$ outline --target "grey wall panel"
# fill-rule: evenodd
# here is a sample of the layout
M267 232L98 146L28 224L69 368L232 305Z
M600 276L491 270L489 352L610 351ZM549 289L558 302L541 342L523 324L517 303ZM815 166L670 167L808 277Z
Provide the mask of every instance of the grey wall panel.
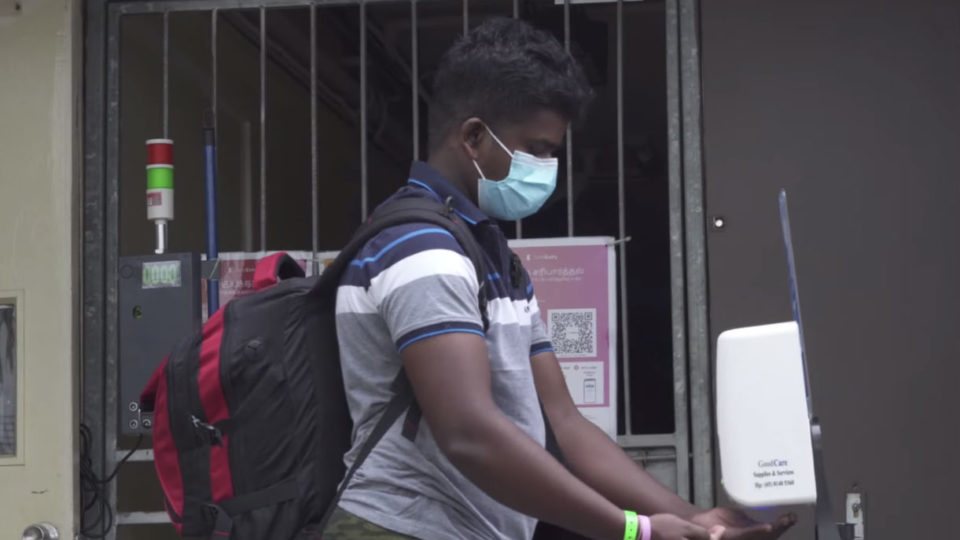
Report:
M786 320L790 317L785 266L776 213L776 194L782 186L789 190L815 405L824 424L828 476L836 505L854 482L868 495L867 538L948 538L957 535L947 517L959 506L960 426L955 417L960 405L960 331L960 81L960 3L943 1L802 1L729 0L702 3L702 75L707 216L723 215L726 228L708 232L711 335L732 327ZM809 513L805 525L790 535L790 539L812 538Z

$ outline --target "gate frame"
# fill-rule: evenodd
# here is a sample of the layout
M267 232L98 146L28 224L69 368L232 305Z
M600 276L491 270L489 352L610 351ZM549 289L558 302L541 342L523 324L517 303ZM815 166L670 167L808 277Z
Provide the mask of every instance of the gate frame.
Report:
M118 462L118 307L117 269L119 257L119 135L120 20L124 14L285 7L408 2L415 6L417 0L87 0L84 24L84 163L83 193L81 416L93 435L90 445L94 470L102 479ZM665 0L671 290L676 429L671 435L621 435L617 441L626 449L640 450L674 448L678 492L701 507L711 507L714 501L713 448L713 394L711 348L709 343L705 208L701 127L699 0ZM106 538L114 540L118 525L166 522L165 514L138 512L120 515ZM117 512L116 481L105 486L110 507ZM618 56L618 101L622 112L622 55ZM151 461L152 450L138 450L133 460ZM618 50L622 48L622 28L618 35ZM620 261L624 261L624 245L620 242ZM625 0L617 0L618 16Z

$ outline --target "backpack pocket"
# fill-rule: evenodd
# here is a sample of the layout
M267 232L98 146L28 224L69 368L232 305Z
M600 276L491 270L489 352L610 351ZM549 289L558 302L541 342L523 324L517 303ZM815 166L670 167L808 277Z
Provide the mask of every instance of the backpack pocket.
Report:
M235 473L234 482L238 494L255 492L281 481L295 473L298 467L293 416L293 409L288 381L282 363L273 359L266 352L276 346L259 337L254 337L240 342L230 353L231 362L227 367L223 377L225 394L232 413L229 434L231 441L231 464Z

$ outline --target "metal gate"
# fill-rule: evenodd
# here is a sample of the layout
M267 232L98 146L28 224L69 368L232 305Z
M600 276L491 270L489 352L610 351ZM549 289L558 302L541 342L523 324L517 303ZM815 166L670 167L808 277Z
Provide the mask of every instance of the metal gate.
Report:
M612 37L616 123L608 127L615 138L616 171L609 183L616 186L616 204L600 211L616 212L616 236L619 240L620 348L623 423L619 443L638 461L682 495L703 506L713 500L711 377L706 309L707 298L700 132L700 97L697 1L691 0L648 2L585 0L501 0L510 9L501 14L521 18L524 4L539 3L541 10L562 21L563 42L568 49L572 46L571 11L592 4L608 4L615 21ZM117 426L118 389L117 264L121 251L122 117L121 108L123 23L128 18L151 14L163 20L156 40L162 51L162 63L156 67L162 77L160 134L170 135L170 19L186 12L209 18L209 107L214 130L221 128L223 111L218 34L229 20L231 31L245 33L258 47L259 108L256 144L249 124L244 126L242 139L250 152L244 168L245 204L242 239L243 249L268 248L268 125L268 70L287 62L285 69L307 79L309 106L309 195L310 250L315 254L320 250L321 194L318 96L332 92L323 83L318 64L318 15L333 7L349 6L357 11L359 78L355 106L339 97L341 113L354 119L359 131L359 187L356 216L365 219L371 203L371 136L368 117L377 112L377 103L370 103L369 47L384 40L368 23L368 12L386 4L405 10L410 32L410 59L395 58L409 80L411 157L422 157L423 88L421 70L423 9L440 4L459 13L463 32L470 27L472 11L492 5L488 0L304 0L206 0L126 1L90 0L87 7L85 77L83 332L82 419L92 432L91 449L94 468L102 477L127 455L130 441L119 440ZM624 11L644 3L663 12L665 84L665 206L669 277L659 288L669 291L670 354L673 428L670 433L644 433L636 428L634 382L644 377L631 357L629 286L638 284L622 277L634 275L643 262L628 257L630 203L627 199L625 133L626 106L633 97L625 92L625 38L632 30L625 26ZM282 51L273 50L267 24L280 9L299 8L309 13L309 56L305 70ZM578 213L574 164L577 131L567 133L565 159L565 234L573 237ZM117 516L118 526L167 522L157 503L156 511L121 510ZM107 486L108 503L116 512L118 499L116 482ZM130 459L133 463L151 461L152 450L137 450ZM517 221L514 236L521 238L530 224ZM257 174L251 169L254 159L260 164ZM116 526L106 536L117 536Z

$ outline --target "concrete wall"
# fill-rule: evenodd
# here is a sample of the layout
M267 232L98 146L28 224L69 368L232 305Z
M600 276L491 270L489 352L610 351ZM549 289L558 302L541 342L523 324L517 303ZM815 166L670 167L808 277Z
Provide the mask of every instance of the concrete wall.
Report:
M940 1L727 0L701 3L702 69L707 215L726 217L726 229L708 231L711 330L715 334L732 327L790 319L786 271L776 212L777 191L784 186L790 194L814 400L825 430L826 466L835 503L856 483L867 496L867 539L956 537L949 516L960 504L959 476L960 428L955 416L958 409L960 298L960 212L960 106L960 3ZM804 523L789 539L812 538L812 514L803 513Z
M18 332L17 365L21 386L19 392L21 455L19 459L0 458L0 538L20 538L25 526L47 520L58 528L62 538L74 538L76 489L76 391L78 260L78 196L79 114L80 32L78 3L71 0L31 0L20 2L21 10L0 12L0 303L16 298ZM14 2L2 2L0 7L12 9Z

